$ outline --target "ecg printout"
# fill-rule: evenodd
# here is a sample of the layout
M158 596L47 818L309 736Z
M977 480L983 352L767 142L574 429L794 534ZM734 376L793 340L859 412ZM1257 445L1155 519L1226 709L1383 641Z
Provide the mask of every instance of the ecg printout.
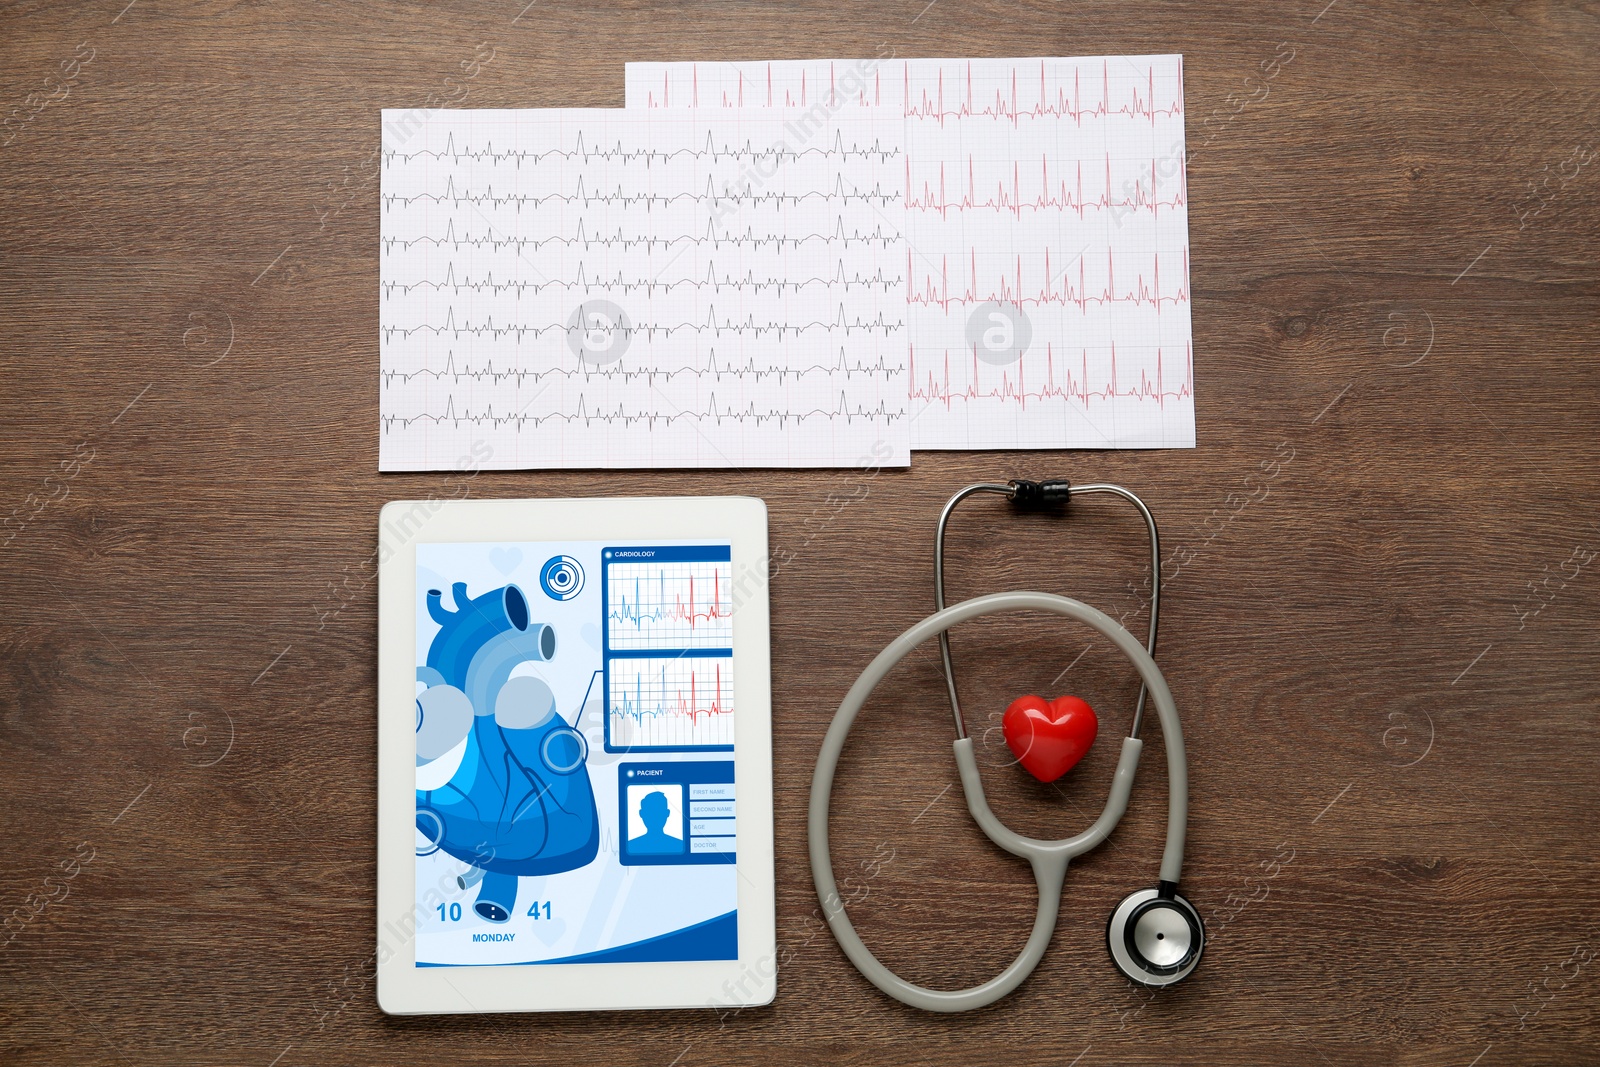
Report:
M752 63L627 63L627 107L660 116L690 108L721 115L807 111L903 116L906 126L905 187L910 433L914 449L1193 447L1195 443L1181 55L1078 58L783 61Z
M802 120L767 115L655 114L588 110L384 112L381 206L381 469L813 466L908 464L902 122L858 115Z

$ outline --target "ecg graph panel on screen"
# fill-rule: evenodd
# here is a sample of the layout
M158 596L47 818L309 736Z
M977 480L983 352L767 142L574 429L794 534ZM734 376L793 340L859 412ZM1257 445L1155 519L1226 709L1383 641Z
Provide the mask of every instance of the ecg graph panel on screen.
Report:
M691 649L732 647L731 563L725 562L696 562L613 563L607 569L607 639L611 649Z
M734 741L732 658L728 657L681 657L669 658L617 658L609 661L609 744L615 748L630 748L732 746Z

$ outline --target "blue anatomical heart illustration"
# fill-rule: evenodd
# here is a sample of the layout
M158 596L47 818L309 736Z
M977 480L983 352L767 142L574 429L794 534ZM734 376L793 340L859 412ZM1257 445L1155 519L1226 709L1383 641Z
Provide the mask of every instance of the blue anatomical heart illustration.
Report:
M444 606L441 590L427 591L427 612L441 626L416 677L426 686L416 700L417 767L461 756L446 784L417 792L416 826L427 842L418 855L442 851L470 866L458 881L462 888L479 885L474 911L485 920L504 923L513 912L519 876L555 874L583 867L595 859L600 841L597 811L588 771L586 739L559 713L552 690L538 678L512 672L524 663L549 661L556 653L556 633L550 626L531 620L528 597L513 583L469 599L466 582L452 585L453 610Z

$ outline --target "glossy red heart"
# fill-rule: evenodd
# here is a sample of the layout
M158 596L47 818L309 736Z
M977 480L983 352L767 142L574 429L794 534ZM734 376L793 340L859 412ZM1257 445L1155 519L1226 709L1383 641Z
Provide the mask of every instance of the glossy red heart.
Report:
M1002 726L1007 744L1021 765L1035 777L1044 782L1051 782L1059 778L1079 762L1092 746L1098 731L1098 718L1089 704L1069 694L1048 702L1032 694L1015 699L1003 715Z

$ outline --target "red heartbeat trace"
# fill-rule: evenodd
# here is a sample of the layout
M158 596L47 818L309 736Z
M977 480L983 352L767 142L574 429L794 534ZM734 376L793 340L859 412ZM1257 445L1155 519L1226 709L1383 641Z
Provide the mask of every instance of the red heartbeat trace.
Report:
M995 399L1015 402L1025 410L1029 400L1072 399L1087 407L1091 399L1103 401L1124 398L1147 402L1152 401L1163 407L1168 400L1180 400L1192 397L1192 348L1187 345L1183 380L1175 389L1168 389L1164 379L1161 350L1157 350L1154 380L1141 368L1137 384L1119 387L1115 344L1111 347L1110 378L1102 389L1092 389L1088 383L1087 352L1083 350L1078 377L1066 370L1064 381L1057 383L1053 347L1047 343L1045 383L1030 390L1025 379L1024 363L1017 362L1015 382L1009 373L1002 371L1000 382L992 387L978 387L979 367L976 346L972 348L972 364L967 386L952 389L949 349L944 354L942 380L929 371L925 383L918 383L914 347L910 357L911 399L942 402L948 411L957 400Z
M1116 289L1113 258L1108 248L1106 287L1095 294L1088 291L1083 257L1078 259L1079 281L1074 287L1067 272L1062 272L1060 289L1053 288L1055 275L1047 248L1044 258L1044 278L1036 292L1026 293L1022 270L1022 256L1017 257L1014 275L999 277L996 285L986 293L980 293L975 282L977 274L975 249L969 250L968 284L959 295L951 295L948 280L948 257L942 257L940 274L937 282L931 274L925 276L920 288L914 280L908 291L907 304L936 305L947 311L952 304L959 305L996 302L1017 306L1074 305L1085 311L1090 304L1147 304L1159 312L1162 305L1185 303L1189 300L1187 247L1182 252L1181 280L1175 294L1162 294L1158 256L1155 260L1152 280L1148 285L1142 272L1136 274L1133 287L1120 294ZM912 254L908 252L908 278L915 278Z
M726 611L722 607L720 593L720 575L713 574L713 599L708 609L704 611L696 611L694 587L695 579L693 575L689 575L689 597L686 605L680 597L676 597L672 617L678 621L687 622L692 629L698 621L710 621L731 617L731 604Z
M1154 67L1148 68L1146 94L1142 100L1136 87L1131 102L1113 107L1109 98L1109 62L1103 64L1101 102L1091 105L1083 102L1080 74L1075 67L1071 96L1058 88L1052 98L1047 87L1046 64L1040 61L1037 103L1025 105L1020 101L1017 68L1012 67L1009 102L1002 91L997 89L993 102L980 106L975 102L972 80L972 63L966 64L965 95L956 106L947 107L945 99L944 71L940 69L933 99L923 90L919 101L914 103L909 78L909 64L904 67L904 85L905 113L907 117L936 119L942 125L946 119L979 116L1010 120L1015 127L1022 116L1069 118L1081 124L1084 116L1102 117L1115 114L1147 118L1153 126L1158 115L1175 116L1183 114L1180 82L1179 98L1165 108L1154 105Z
M997 213L1010 212L1019 219L1024 208L1038 211L1049 209L1077 211L1081 219L1089 208L1105 210L1118 207L1134 210L1149 210L1154 217L1162 207L1171 210L1186 207L1186 176L1179 170L1179 187L1170 200L1159 200L1154 193L1156 186L1156 160L1151 160L1149 193L1142 181L1136 182L1133 195L1116 202L1111 199L1111 163L1108 153L1105 158L1105 193L1093 198L1086 197L1083 190L1083 170L1081 161L1076 166L1076 186L1070 189L1065 179L1058 180L1056 190L1052 193L1048 157L1040 157L1040 194L1028 200L1022 192L1021 163L1013 162L1013 173L1009 191L1003 181L996 182L994 192L982 200L976 190L975 159L969 155L966 193L954 201L947 194L945 163L940 163L937 190L924 181L920 194L913 192L910 158L906 162L907 209L937 212L946 219L951 211L992 210Z
M732 709L723 705L722 700L723 689L720 676L720 662L715 667L714 690L709 707L699 708L696 687L696 674L691 671L689 693L686 700L681 689L677 693L674 714L690 718L691 723L697 723L700 717L732 713Z
M766 66L765 91L765 106L804 107L808 105L807 73L802 69L798 98L789 90L783 90L781 100L774 97L772 64ZM726 89L721 92L720 106L727 108L741 108L745 106L745 93L746 81L743 71L738 71L736 88L731 95ZM881 106L881 71L874 73L870 100L865 86L857 93L856 103L861 106ZM647 107L666 108L670 106L670 75L663 71L660 101L653 92L647 95ZM691 64L691 107L700 107L698 84L698 64ZM835 65L829 64L828 102L835 102L838 97Z
M620 622L632 622L637 628L646 618L658 623L664 621L685 623L692 629L699 623L731 618L731 605L724 606L720 593L720 574L713 573L713 602L708 606L702 604L697 607L694 588L695 578L692 574L688 576L688 597L687 604L681 594L675 595L673 607L646 612L641 606L642 597L640 589L643 578L634 578L634 602L630 605L625 596L619 599L619 606L610 612L610 617ZM666 580L663 576L661 583L663 594Z

